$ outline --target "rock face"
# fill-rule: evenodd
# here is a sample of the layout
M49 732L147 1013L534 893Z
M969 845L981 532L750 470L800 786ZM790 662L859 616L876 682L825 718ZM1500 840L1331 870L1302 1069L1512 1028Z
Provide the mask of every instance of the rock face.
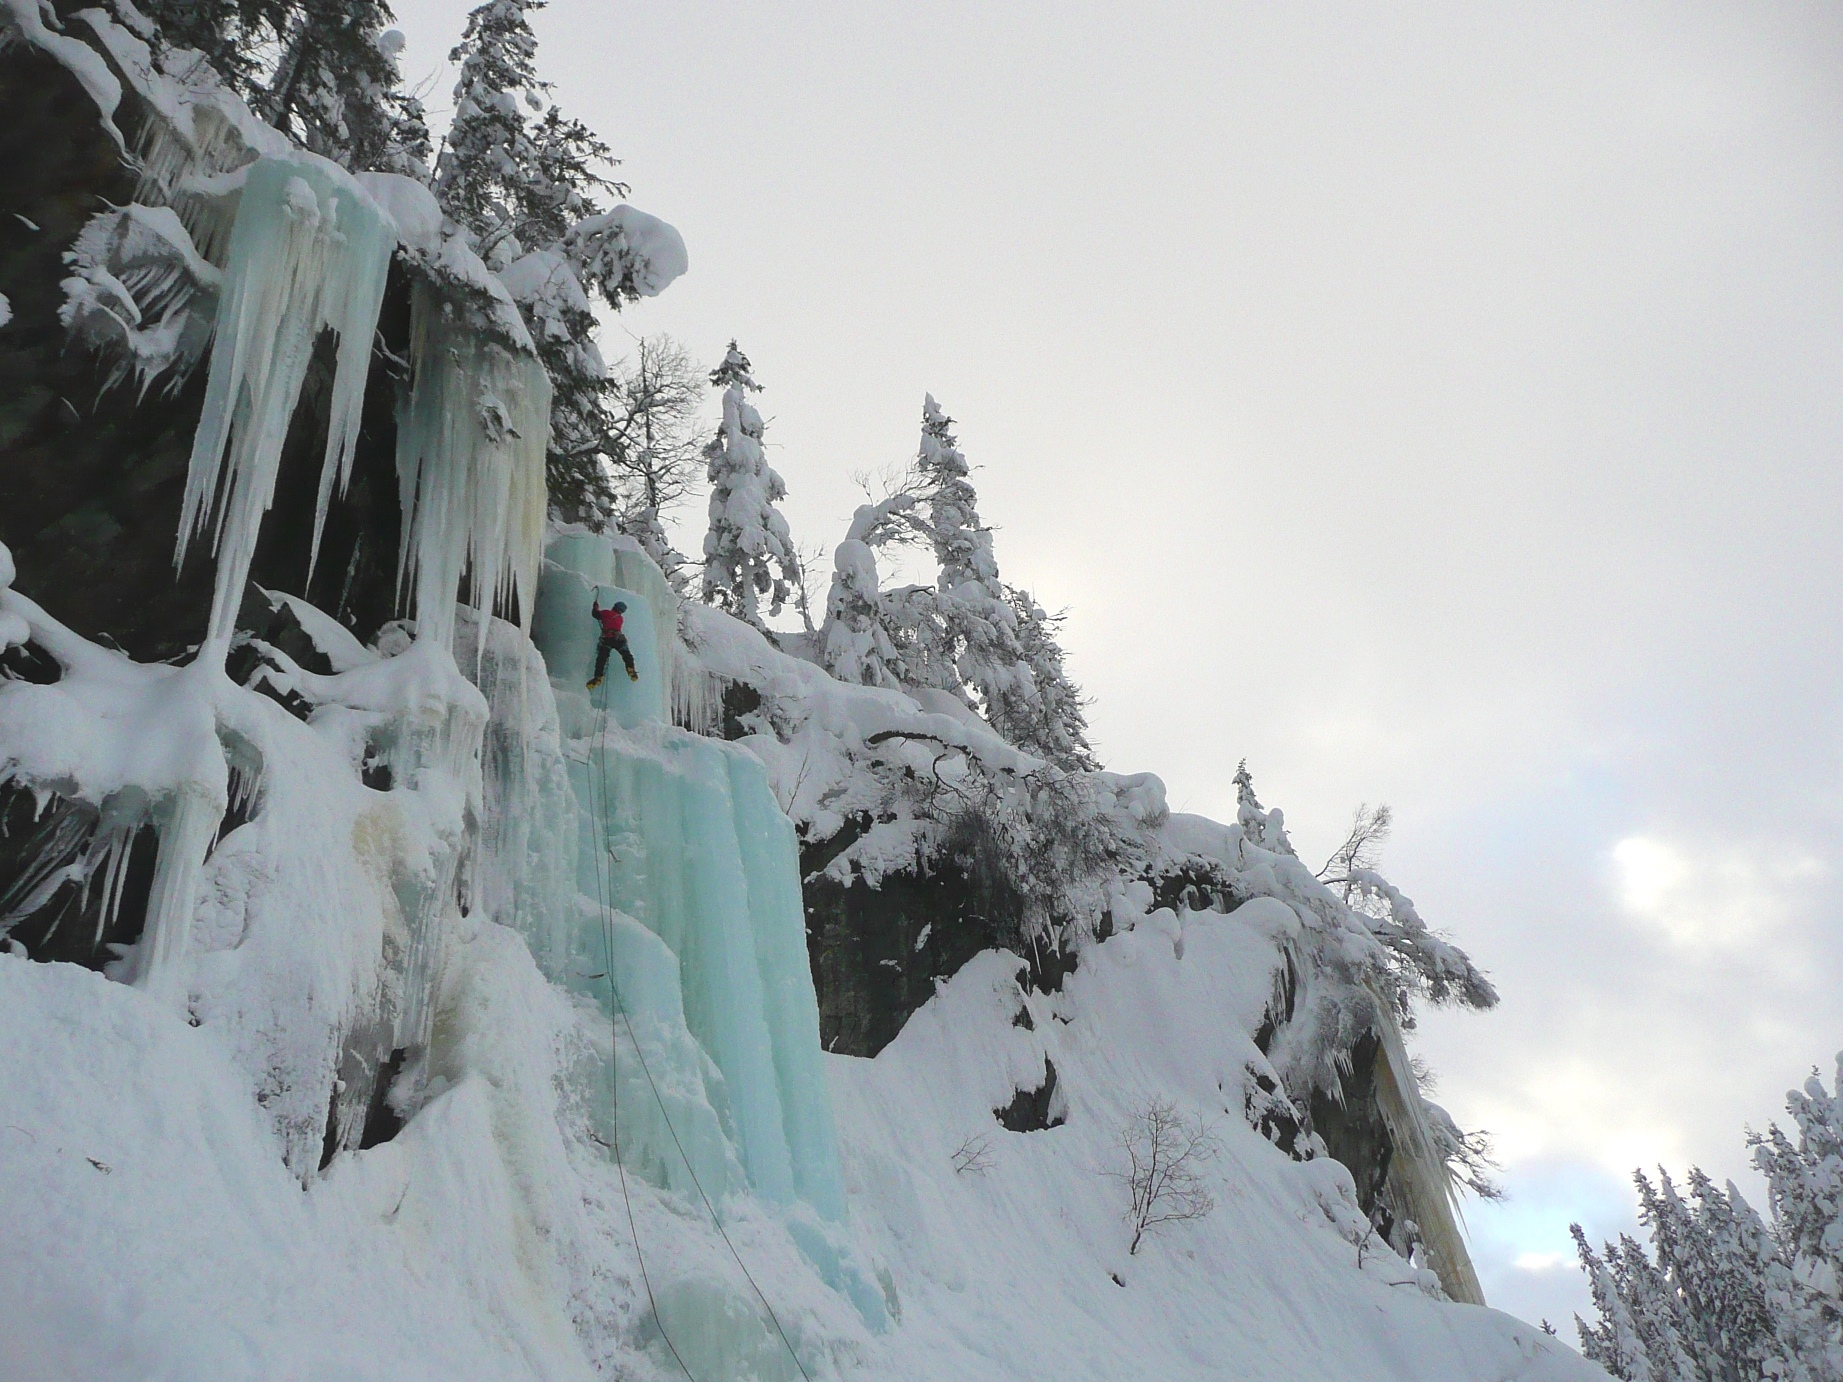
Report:
M11 303L13 318L0 332L0 538L14 551L23 589L85 636L106 635L143 660L171 657L199 639L210 600L210 568L198 561L174 580L173 547L193 429L203 395L202 371L173 394L157 383L144 399L130 386L103 391L104 373L85 352L68 349L59 314L65 254L91 214L134 200L135 178L98 122L93 101L61 65L22 43L0 52L0 229L0 291Z
M889 874L875 888L859 877L842 883L822 870L863 831L850 823L836 837L801 847L809 954L819 998L822 1048L838 1054L874 1056L896 1037L909 1017L933 996L938 981L949 978L977 954L993 948L1020 953L1029 966L1029 984L1039 991L1056 992L1077 963L1077 955L1022 940L1020 904L1008 891L974 878L951 854L936 860L928 872Z
M206 382L202 365L184 382L158 377L142 392L133 380L107 388L108 372L86 351L70 347L60 316L66 253L92 214L134 201L137 177L97 121L94 103L64 68L29 45L0 48L0 263L0 288L14 315L0 333L0 537L14 553L24 590L80 635L111 641L142 662L181 658L202 638L210 602L212 567L208 543L194 543L183 568L175 572L174 553L187 467ZM350 490L332 509L312 582L307 571L315 498L327 423L330 361L317 359L284 452L275 501L251 570L257 583L306 596L366 639L394 614L399 512L395 470L395 364L377 352ZM378 330L389 353L401 357L408 338L408 285L394 275ZM136 129L135 99L129 94L117 118L132 148Z
M948 864L930 876L894 875L874 889L858 879L846 885L819 874L810 862L816 850L803 851L804 895L809 953L819 998L822 1049L841 1054L872 1057L897 1036L908 1017L934 995L936 980L950 977L975 955L998 944L1009 926L982 911L963 873Z

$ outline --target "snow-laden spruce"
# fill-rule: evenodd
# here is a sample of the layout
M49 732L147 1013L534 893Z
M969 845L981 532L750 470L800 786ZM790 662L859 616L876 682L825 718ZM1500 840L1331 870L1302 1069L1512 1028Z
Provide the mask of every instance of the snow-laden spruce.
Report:
M799 560L785 519L776 506L787 495L784 481L767 460L762 441L765 422L747 396L761 387L752 377L750 362L732 340L724 359L710 374L712 384L721 389L722 418L717 434L704 450L710 489L702 587L704 599L758 628L765 628L765 619L778 615L800 585Z
M672 227L628 205L605 205L628 190L607 174L616 165L607 145L581 122L563 115L536 69L537 42L529 18L544 0L489 0L472 11L451 60L460 66L453 117L433 183L444 211L463 227L475 251L500 274L518 302L553 386L549 449L549 480L553 505L571 519L602 519L615 499L609 472L608 370L594 339L593 294L617 310L623 303L657 295L686 270L684 241Z
M1097 765L1089 745L1082 697L1067 673L1056 633L1059 617L1048 614L1030 593L1001 582L990 531L980 519L968 463L939 404L930 394L924 400L921 442L913 463L880 500L858 508L845 538L836 550L824 624L817 640L818 657L834 676L861 684L947 692L980 713L1006 740L1059 766L1092 769ZM934 583L882 589L876 553L898 545L925 548L935 559L938 574Z
M1781 1382L1823 1382L1843 1376L1843 1098L1843 1058L1838 1057L1838 1081L1827 1091L1815 1070L1803 1089L1788 1093L1787 1107L1798 1133L1795 1143L1776 1123L1764 1134L1749 1134L1756 1166L1767 1180L1771 1222L1764 1222L1731 1181L1723 1189L1692 1166L1685 1196L1665 1171L1654 1184L1643 1172L1635 1173L1642 1223L1650 1237L1650 1250L1627 1235L1595 1252L1577 1224L1572 1231L1599 1320L1593 1323L1575 1318L1584 1353L1625 1382L1727 1382L1731 1379L1771 1378Z

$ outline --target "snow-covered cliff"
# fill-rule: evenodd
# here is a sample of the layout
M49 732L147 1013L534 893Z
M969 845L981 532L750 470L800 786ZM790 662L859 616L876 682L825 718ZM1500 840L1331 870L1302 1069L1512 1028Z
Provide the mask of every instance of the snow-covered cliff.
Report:
M20 485L50 465L58 409L21 387L7 460L23 498L0 521L0 606L0 1232L0 1361L18 1377L1586 1378L1599 1374L1551 1337L1477 1303L1451 1184L1459 1134L1416 1087L1400 1025L1416 996L1488 998L1484 978L1379 878L1330 889L1303 866L1249 782L1235 823L1170 815L1158 779L1056 766L1012 746L953 696L846 684L738 618L681 601L637 543L545 521L551 382L512 293L409 177L349 172L286 141L203 76L151 51L122 7L51 26L32 0L7 0L6 77L85 104L88 138L136 154L121 210L65 219L63 294L4 284L33 378L72 368L52 340L99 357L104 380L157 387L147 415L121 396L67 434L95 476L159 454L139 515L109 511L190 561L161 625L108 646L107 572L54 581L64 500ZM587 690L592 598L624 600L639 675ZM657 292L683 246L631 216L600 228L602 251ZM1139 1175L1162 1127L1191 1152L1164 1182ZM182 454L136 430L151 415L187 430Z

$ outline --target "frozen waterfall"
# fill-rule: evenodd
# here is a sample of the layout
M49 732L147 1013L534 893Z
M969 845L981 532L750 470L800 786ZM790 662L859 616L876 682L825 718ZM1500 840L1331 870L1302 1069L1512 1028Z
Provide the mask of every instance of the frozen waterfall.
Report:
M843 1235L846 1209L808 956L796 838L758 760L744 749L669 724L671 661L676 651L676 599L651 561L602 537L570 533L551 542L539 584L533 633L555 687L565 761L576 804L576 896L520 920L552 981L593 998L622 1032L616 998L632 1023L643 1072L619 1071L622 1157L670 1189L690 1190L688 1170L712 1197L743 1187L788 1211L790 1228L811 1261L879 1329L887 1322L885 1302ZM589 607L598 595L603 605L622 599L640 678L631 684L617 665L592 700L586 688L597 638Z

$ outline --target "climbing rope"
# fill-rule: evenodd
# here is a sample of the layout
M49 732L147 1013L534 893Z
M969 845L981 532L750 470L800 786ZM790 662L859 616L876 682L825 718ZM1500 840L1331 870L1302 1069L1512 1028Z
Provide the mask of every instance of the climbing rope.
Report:
M613 1015L621 1020L674 1145L699 1196L728 1251L759 1300L803 1379L812 1380L768 1299L738 1253L679 1138L614 981L611 909L613 840L606 809L610 794L606 777L607 693L603 688L600 709L603 714L595 735L590 789L591 807L603 839L596 872L606 960L605 975L612 1003L611 1030L613 1059L618 1060L618 1035L613 1028ZM634 1242L650 1304L662 1336L688 1379L692 1377L660 1320L635 1231ZM620 1167L624 1199L629 1195L619 1149L617 1065L615 1079L614 1157ZM627 1213L633 1230L632 1199L627 1199ZM603 884L603 866L609 869L607 884Z
M611 1012L611 1151L617 1166L627 1218L645 1291L655 1324L687 1382L696 1382L666 1329L660 1315L637 1232L637 1225L620 1149L619 1112L618 1032L614 1028ZM613 1012L626 1013L615 984L610 896L612 889L611 846L603 803L596 802L596 784L601 772L590 773L590 810L599 823L604 845L596 864L596 879L604 952L603 978L608 985ZM602 719L597 728L596 749L605 768L606 696L603 692ZM604 880L604 868L611 872ZM601 783L605 797L606 780ZM633 1032L628 1023L630 1041Z

